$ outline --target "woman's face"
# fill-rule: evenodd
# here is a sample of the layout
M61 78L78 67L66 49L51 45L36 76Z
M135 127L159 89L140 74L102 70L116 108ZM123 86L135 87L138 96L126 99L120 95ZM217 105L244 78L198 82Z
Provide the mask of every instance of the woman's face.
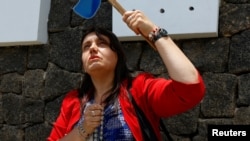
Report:
M95 34L97 33L92 32L85 37L82 44L82 56L83 68L85 71L86 72L91 75L97 72L102 72L100 73L107 72L114 72L117 62L117 55L110 47L110 42L109 38L103 35L101 35L102 39L98 38L99 37Z

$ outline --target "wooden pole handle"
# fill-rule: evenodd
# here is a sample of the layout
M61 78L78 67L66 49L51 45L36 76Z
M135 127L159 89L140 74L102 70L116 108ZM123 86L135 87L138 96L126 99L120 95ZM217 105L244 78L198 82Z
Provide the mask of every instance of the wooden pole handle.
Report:
M119 2L116 1L118 0L108 0L114 8L116 8L117 11L122 15L127 11L121 6Z
M110 2L112 6L122 15L127 11L121 6L119 2L116 1L118 0L108 0L109 2L109 4ZM141 36L145 37L144 38L153 48L154 49L156 50L156 48L154 44L150 41L148 37L144 36L139 30Z

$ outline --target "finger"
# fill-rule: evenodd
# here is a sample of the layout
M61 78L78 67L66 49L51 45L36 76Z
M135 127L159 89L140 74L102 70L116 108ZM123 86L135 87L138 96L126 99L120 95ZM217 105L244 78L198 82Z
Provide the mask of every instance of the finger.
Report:
M104 116L98 116L92 117L94 116L86 116L85 118L86 122L91 123L97 123L98 124L102 121L103 117Z
M98 116L86 115L86 114L85 112L84 119L84 123L83 121L84 127L85 127L89 129L92 129L88 131L90 131L93 129L94 129L99 126L100 126L103 118L103 116Z
M89 115L90 115L94 116L102 111L103 111L103 106L102 106L98 104L93 104L89 105L88 108L87 106L85 111L83 112L86 113Z
M103 106L99 104L94 104L96 103L89 105L88 108L90 110L103 110Z
M86 111L92 115L92 116L101 115L102 115L104 109L103 106L102 106L98 104L93 104L89 106L88 106Z
M140 23L143 19L143 16L141 12L142 11L136 10L132 11L131 11L125 14L125 21L128 27L135 32L136 35L141 34L139 29ZM126 18L127 16L127 20Z
M135 15L137 16L133 17L133 20L132 18L129 26L137 35L140 34L139 27L138 28L139 24L137 24L141 21L139 21L140 19L139 15Z
M92 104L87 107L86 108L85 113L84 111L84 116L87 117L99 117L99 118L104 115L104 110L103 106L102 106L99 104Z
M97 127L101 125L101 121L100 120L98 121L90 121L94 118L90 117L86 117L86 118L83 123L83 127L84 126L87 131L88 129L88 133L92 133Z
M127 20L125 21L130 22L133 17L131 14L127 19Z
M131 16L134 11L126 11L123 15L122 19L123 19L124 22L127 22L129 16Z
M133 31L134 31L134 33L138 35L139 34L140 34L139 30L138 29L138 16L136 15L134 16L129 17L130 19L130 20L127 24L128 27Z
M88 115L93 116L91 117L102 116L104 115L104 112L101 110L94 110L90 111Z
M96 110L92 110L91 112L91 116L94 116L92 117L96 116L95 111Z

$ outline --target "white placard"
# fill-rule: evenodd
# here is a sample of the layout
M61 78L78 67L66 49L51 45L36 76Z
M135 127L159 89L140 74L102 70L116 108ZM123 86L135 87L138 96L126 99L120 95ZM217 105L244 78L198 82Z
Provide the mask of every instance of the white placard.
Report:
M153 21L159 26L165 28L168 32L171 37L177 39L199 38L208 37L218 37L218 24L219 10L220 0L117 0L120 4L125 10L130 10L137 9L142 11ZM121 16L113 6L112 12L113 18L112 16L113 32L118 36L121 41L127 41L142 40L142 37L135 35L135 33L131 31L123 21Z

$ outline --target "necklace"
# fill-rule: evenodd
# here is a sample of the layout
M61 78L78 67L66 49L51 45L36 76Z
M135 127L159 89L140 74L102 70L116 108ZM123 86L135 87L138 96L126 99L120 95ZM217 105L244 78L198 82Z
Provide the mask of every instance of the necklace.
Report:
M100 127L95 129L93 136L93 141L103 141L103 119L102 117Z

